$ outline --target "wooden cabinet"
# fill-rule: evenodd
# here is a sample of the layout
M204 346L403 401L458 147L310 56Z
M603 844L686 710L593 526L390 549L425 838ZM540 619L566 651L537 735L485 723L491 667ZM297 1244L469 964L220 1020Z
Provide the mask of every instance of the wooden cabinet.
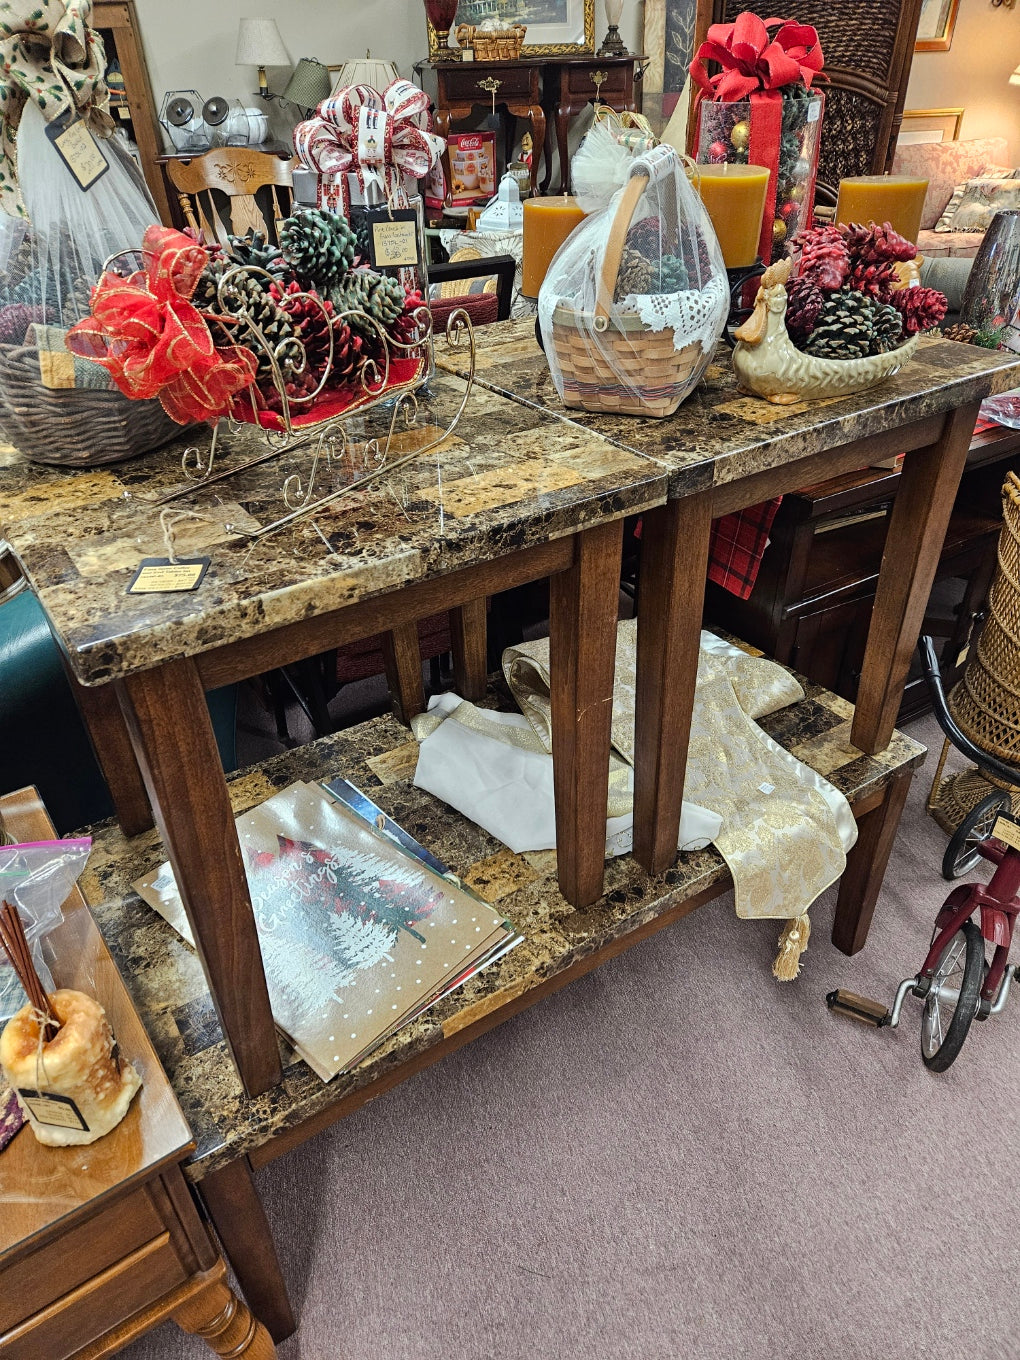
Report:
M156 160L162 150L156 111L132 0L97 0L93 7L91 22L103 38L108 63L116 60L123 76L123 99L118 99L115 91L111 104L111 113L126 129L138 148L143 172L162 222L169 225L172 221L164 178Z
M850 701L855 701L892 504L899 484L899 470L867 468L837 477L786 496L776 518L754 591L746 602L711 584L706 593L706 621L731 631ZM1020 433L999 428L975 435L942 550L923 628L935 638L948 688L959 679L983 616L984 606L995 568L997 542L1001 521L999 491L1007 469L1018 464ZM916 663L906 687L899 715L900 723L929 710L926 684Z

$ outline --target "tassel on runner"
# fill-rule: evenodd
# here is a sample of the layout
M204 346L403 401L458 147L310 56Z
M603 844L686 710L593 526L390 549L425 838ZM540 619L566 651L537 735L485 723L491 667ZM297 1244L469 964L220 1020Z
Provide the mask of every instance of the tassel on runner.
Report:
M794 981L800 972L802 954L806 951L810 934L810 923L807 914L786 921L779 938L779 951L773 967L773 974L778 981Z

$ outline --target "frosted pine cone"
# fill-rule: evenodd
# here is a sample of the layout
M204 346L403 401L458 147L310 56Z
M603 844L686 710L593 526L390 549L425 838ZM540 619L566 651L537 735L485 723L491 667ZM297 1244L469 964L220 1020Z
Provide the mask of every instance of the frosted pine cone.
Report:
M873 334L872 353L885 353L897 348L904 342L903 319L895 307L886 303L875 306L872 326Z
M625 246L623 252L617 278L617 284L615 292L615 300L619 301L631 294L651 294L653 281L656 271L651 261L638 250Z
M889 222L881 224L841 224L838 229L842 235L853 263L862 262L866 264L882 262L905 261L915 259L917 252L916 246L894 230Z
M796 257L795 264L798 275L826 292L832 292L842 287L850 271L850 259L846 244L839 229L829 224L812 228L796 237Z
M813 330L819 314L824 304L826 295L811 280L800 277L794 277L786 284L787 296L786 329L796 345L801 346Z
M890 301L902 316L904 333L911 336L936 327L944 318L949 305L945 295L934 289L922 287L915 287L898 290L892 294Z

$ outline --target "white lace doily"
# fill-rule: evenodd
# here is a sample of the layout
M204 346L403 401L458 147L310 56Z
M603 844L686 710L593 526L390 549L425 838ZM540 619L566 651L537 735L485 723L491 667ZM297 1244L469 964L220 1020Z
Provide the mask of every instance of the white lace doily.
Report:
M674 333L674 348L678 351L695 342L699 342L706 353L714 348L729 305L728 285L725 277L714 277L701 289L665 294L628 294L617 306L621 311L636 312L647 327L656 332L672 327Z

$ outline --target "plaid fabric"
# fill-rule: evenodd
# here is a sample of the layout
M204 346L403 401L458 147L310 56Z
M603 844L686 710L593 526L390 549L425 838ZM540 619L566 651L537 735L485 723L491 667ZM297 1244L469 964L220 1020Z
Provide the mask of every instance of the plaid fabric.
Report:
M769 538L769 532L782 499L777 498L722 517L714 522L710 542L708 579L742 599L746 599L751 595Z

